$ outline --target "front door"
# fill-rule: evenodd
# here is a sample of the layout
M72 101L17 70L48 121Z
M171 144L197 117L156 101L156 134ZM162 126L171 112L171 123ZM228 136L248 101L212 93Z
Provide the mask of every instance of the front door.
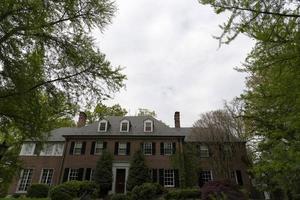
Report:
M116 169L116 184L115 182L116 186L115 184L116 193L124 193L125 189L125 178L126 170L124 169Z

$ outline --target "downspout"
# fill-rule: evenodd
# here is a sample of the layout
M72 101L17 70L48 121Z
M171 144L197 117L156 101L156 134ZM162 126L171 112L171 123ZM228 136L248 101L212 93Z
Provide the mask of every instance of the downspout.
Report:
M59 179L59 183L62 183L63 179L62 175L63 171L63 168L66 154L68 147L68 139L65 138L65 148L64 149L62 161L60 167Z

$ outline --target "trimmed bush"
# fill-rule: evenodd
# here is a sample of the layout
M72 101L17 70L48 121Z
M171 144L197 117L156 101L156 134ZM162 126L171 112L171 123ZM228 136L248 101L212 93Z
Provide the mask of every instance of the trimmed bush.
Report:
M43 198L47 197L48 195L49 190L49 186L45 184L32 184L29 189L28 188L27 195L28 197Z
M130 200L130 197L124 194L116 194L112 196L111 199L112 200Z
M63 185L60 185L53 187L50 191L49 197L50 195L51 200L72 200L73 198L73 197L66 188L67 187L61 186Z
M181 190L176 190L170 191L166 194L164 198L167 200L177 200L194 199L200 199L201 195L201 191L198 189L179 189Z
M148 200L154 199L159 195L163 193L164 191L159 184L147 183L145 183L139 186L135 186L132 191L131 194L131 199L133 200L150 199Z
M55 199L64 193L66 197L67 198L71 198L80 197L88 192L91 196L94 190L95 192L96 186L94 182L86 181L70 181L54 187L50 190L50 198L53 200L57 200Z
M201 190L202 194L201 199L204 200L219 199L221 200L226 199L243 200L247 200L247 198L245 194L241 191L239 186L235 184L234 184L229 180L224 180L222 181L212 181L205 183Z

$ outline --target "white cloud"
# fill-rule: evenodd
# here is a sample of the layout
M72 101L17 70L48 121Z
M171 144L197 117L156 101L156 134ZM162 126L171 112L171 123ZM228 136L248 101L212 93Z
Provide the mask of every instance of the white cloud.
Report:
M191 126L201 112L221 108L224 99L230 100L241 93L244 88L244 75L232 69L242 63L253 44L247 37L240 37L228 45L218 48L218 41L211 36L218 35L221 31L217 26L226 20L226 16L217 16L210 7L201 5L197 1L169 0L161 1L139 0L129 0L125 1L117 0L118 11L112 23L103 34L95 33L100 48L107 56L113 65L126 67L124 71L128 78L126 82L126 89L115 95L115 98L110 103L119 103L133 114L139 108L146 108L155 110L161 120L173 127L173 113L180 110L182 126Z

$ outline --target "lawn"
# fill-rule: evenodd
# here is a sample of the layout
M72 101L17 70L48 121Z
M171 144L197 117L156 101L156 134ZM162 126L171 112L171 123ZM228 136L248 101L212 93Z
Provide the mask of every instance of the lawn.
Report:
M0 200L18 200L16 199L21 200L51 200L48 198L28 198L24 197L24 198L21 197L17 198L9 197L7 198L0 198Z

